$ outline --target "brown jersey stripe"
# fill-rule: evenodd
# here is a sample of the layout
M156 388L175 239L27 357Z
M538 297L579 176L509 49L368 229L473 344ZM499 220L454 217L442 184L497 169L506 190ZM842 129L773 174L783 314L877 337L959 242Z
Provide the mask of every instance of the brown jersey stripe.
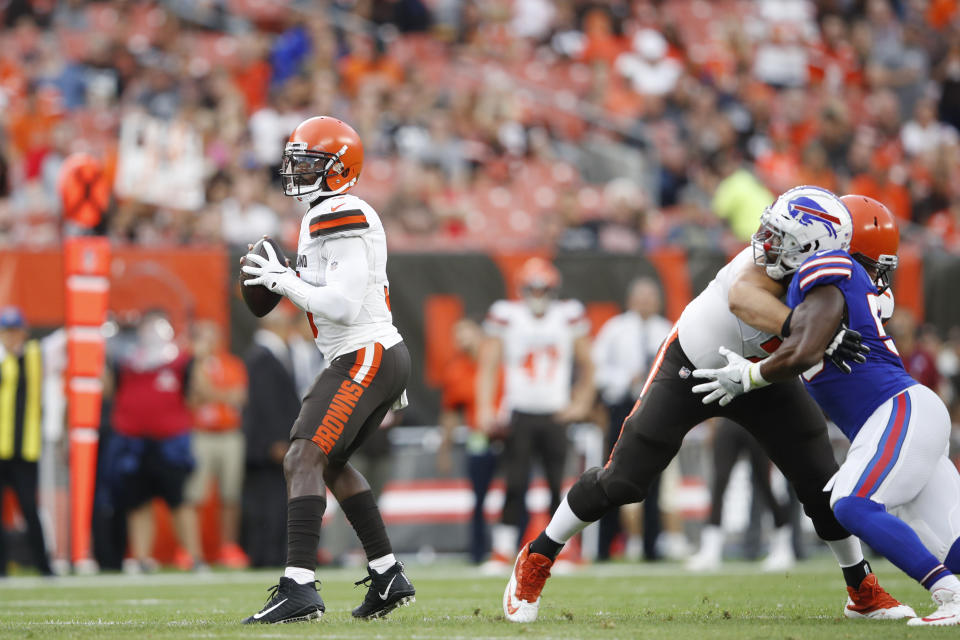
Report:
M354 209L315 217L311 222L309 229L312 237L316 237L348 230L361 229L369 228L369 224L364 214L360 210Z

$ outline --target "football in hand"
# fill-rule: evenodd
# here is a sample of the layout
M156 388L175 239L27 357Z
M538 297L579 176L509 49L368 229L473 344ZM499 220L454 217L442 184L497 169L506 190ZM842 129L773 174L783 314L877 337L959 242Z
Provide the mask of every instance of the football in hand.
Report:
M266 315L277 306L283 296L268 289L262 285L246 286L243 282L256 277L243 271L242 267L248 264L244 256L240 264L241 268L240 275L241 292L245 303L252 313L257 317L262 317ZM278 243L271 238L265 236L255 244L249 252L268 258L264 245L268 243L272 246L281 264L286 264L287 260Z

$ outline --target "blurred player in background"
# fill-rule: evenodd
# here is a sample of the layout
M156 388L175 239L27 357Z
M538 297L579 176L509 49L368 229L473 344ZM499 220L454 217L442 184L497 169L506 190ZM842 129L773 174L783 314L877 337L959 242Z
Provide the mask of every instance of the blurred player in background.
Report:
M662 305L659 287L652 278L639 278L630 285L627 295L627 310L607 321L596 335L592 350L592 356L595 368L595 382L601 401L607 411L609 422L606 445L608 456L619 436L623 422L634 405L660 345L672 329L670 322L660 314ZM609 557L609 548L622 523L627 534L626 557L633 559L639 558L641 548L640 527L638 510L624 506L619 513L611 512L601 517L598 556L602 560ZM650 560L657 558L657 540L661 531L659 495L660 479L659 474L651 486L649 498L643 504L642 550L645 557Z
M693 393L692 370L725 363L717 349L728 344L744 357L758 358L777 348L788 314L774 307L774 318L766 317L771 307L769 297L785 294L784 285L754 262L753 249L748 246L724 267L702 293L687 306L660 351L635 408L627 419L607 465L587 470L569 492L544 532L520 552L503 597L504 614L511 622L536 620L541 592L558 551L572 537L612 508L644 499L654 477L674 458L687 431L710 417L727 417L747 429L760 443L793 486L818 535L825 540L841 566L849 597L844 613L847 617L903 618L914 615L912 609L900 604L880 587L863 556L860 542L846 531L834 515L824 488L837 469L823 414L797 380L771 387L728 406L705 405ZM765 212L789 210L800 216L810 216L809 210L831 209L830 216L849 216L844 205L832 194L819 188L801 187L782 194ZM849 332L834 325L835 340L824 349L837 359L862 357L858 350L847 351ZM806 228L814 230L823 226L811 221ZM776 428L771 428L771 416L777 416Z
M587 416L594 400L593 365L590 352L589 325L583 305L578 300L556 300L560 285L560 274L552 264L541 258L530 258L519 271L520 301L499 300L491 306L484 327L490 338L483 346L479 362L477 396L477 423L482 432L491 434L508 421L503 461L506 477L506 492L501 521L493 530L493 556L487 570L509 569L509 558L515 553L526 514L525 500L534 458L539 458L550 492L551 514L559 503L567 450L566 425ZM504 395L499 414L496 405L496 383L501 364L505 367Z
M124 561L124 570L131 573L150 572L157 568L152 555L155 530L152 498L161 497L170 508L178 541L189 558L180 562L198 569L205 569L201 551L196 509L183 498L185 485L194 465L191 447L192 414L187 401L190 392L193 357L177 345L173 327L164 311L152 310L144 314L137 326L135 344L115 365L113 378L105 387L114 391L112 420L115 433L108 443L107 452L110 483L118 504L127 512L130 557Z
M472 319L463 318L454 326L454 339L457 351L455 356L448 362L444 372L442 388L442 410L440 418L443 438L437 458L438 471L446 476L453 468L451 452L455 428L464 423L470 430L465 444L467 475L471 483L474 499L470 533L470 559L475 564L483 563L489 549L488 530L484 509L484 503L496 470L497 456L488 435L477 428L476 417L476 388L478 351L484 338L482 327Z
M934 391L909 377L892 339L884 333L879 297L888 286L888 273L896 268L899 237L894 217L883 204L863 196L846 196L844 200L852 213L834 223L810 245L804 219L782 210L766 215L754 243L761 262L771 271L792 275L787 293L789 332L782 346L766 360L752 363L721 347L729 364L723 368L698 371L694 375L712 380L693 390L710 393L705 400L729 403L740 395L801 376L810 393L852 442L845 461L826 488L831 491L830 502L838 521L930 591L937 608L930 616L909 620L909 626L960 626L960 543L960 475L948 456L951 423L948 411ZM871 349L869 357L848 374L823 358L823 351L830 343L836 326L846 320Z
M318 619L326 609L316 587L315 574L321 522L326 506L326 490L328 486L359 537L369 562L366 599L352 613L357 618L377 618L414 599L415 590L394 556L379 509L367 481L347 460L379 426L390 409L405 407L405 389L410 371L410 355L392 320L386 271L387 253L385 233L378 214L365 201L345 193L357 183L363 164L363 147L356 130L338 119L322 116L307 119L296 127L285 147L281 170L284 193L308 205L300 229L296 271L281 263L268 244L268 260L254 253L247 254L247 286L262 285L285 296L309 315L317 346L329 364L308 392L290 435L292 443L283 460L288 492L287 567L261 611L245 619L243 623L274 623Z
M780 503L772 489L770 479L770 460L758 442L752 436L733 421L720 418L715 421L712 446L713 460L713 480L711 484L711 503L708 521L701 533L701 546L697 553L688 560L686 568L692 571L713 571L721 566L725 533L722 524L725 492L733 469L742 453L746 453L751 468L754 500L760 499L770 511L773 518L774 528L768 555L763 562L763 571L780 571L791 568L795 564L796 558L792 542L789 505Z
M215 479L220 499L220 547L217 558L219 564L232 568L245 568L250 562L238 544L239 536L240 508L245 456L245 441L241 428L241 410L246 401L247 389L246 368L241 360L226 350L220 328L216 323L201 320L193 328L193 345L194 365L192 370L191 401L195 423L192 438L192 448L196 466L185 490L188 502L196 506L202 503L209 493L211 480Z

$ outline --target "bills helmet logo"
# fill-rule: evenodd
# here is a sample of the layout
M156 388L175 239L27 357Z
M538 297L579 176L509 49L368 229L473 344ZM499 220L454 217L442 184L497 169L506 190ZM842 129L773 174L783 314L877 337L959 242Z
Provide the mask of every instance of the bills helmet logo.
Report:
M807 226L817 223L824 225L831 237L837 238L837 231L836 227L841 225L841 220L835 216L825 211L821 205L809 197L802 196L790 201L788 205L788 213L803 226Z

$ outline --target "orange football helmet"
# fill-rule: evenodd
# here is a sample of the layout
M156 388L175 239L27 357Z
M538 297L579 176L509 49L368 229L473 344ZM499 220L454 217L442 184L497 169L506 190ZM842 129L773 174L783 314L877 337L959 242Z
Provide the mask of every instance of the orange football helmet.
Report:
M885 205L874 199L861 195L851 194L840 197L850 212L853 222L853 233L849 253L866 267L876 269L878 273L878 283L882 292L889 286L889 272L895 270L898 264L899 232L895 217Z
M358 134L351 126L336 118L325 116L308 118L296 127L285 146L280 174L285 194L306 202L311 202L322 196L329 196L344 193L357 183L363 164L363 146Z
M518 283L520 295L534 314L539 315L545 313L550 301L556 297L561 283L561 277L559 272L553 264L544 258L532 257L523 263L518 273Z

